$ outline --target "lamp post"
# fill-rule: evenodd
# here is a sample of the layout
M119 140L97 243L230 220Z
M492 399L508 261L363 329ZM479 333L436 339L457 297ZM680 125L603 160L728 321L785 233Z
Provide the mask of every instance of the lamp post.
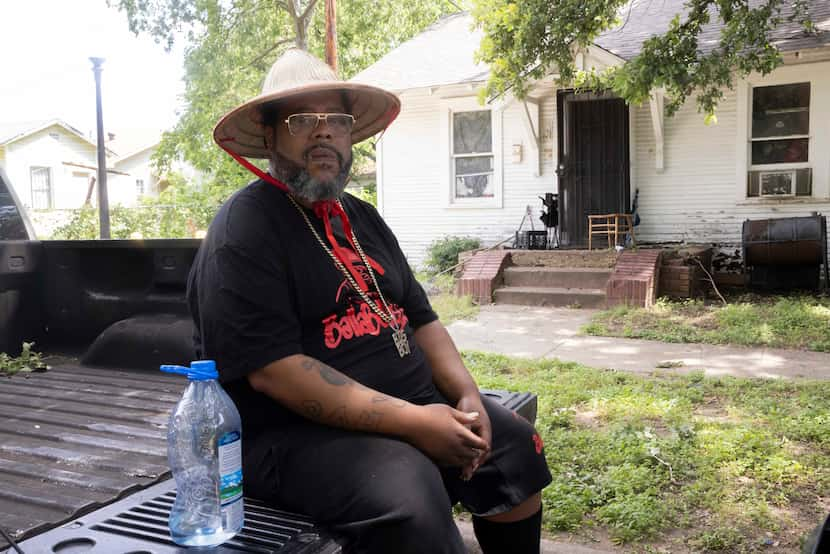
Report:
M101 68L104 58L90 57L93 66L96 88L97 141L97 158L98 200L100 231L100 239L110 239L110 225L108 201L106 161L106 147L104 137L104 132L102 110L101 83L100 80L102 68Z

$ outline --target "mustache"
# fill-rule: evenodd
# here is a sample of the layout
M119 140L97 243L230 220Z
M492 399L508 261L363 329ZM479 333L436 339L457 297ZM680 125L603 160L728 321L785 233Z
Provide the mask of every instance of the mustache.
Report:
M332 146L327 144L321 144L312 145L305 149L302 154L303 160L307 162L310 156L311 151L318 149L325 149L332 153L337 157L340 167L343 167L344 163L344 159L343 155Z

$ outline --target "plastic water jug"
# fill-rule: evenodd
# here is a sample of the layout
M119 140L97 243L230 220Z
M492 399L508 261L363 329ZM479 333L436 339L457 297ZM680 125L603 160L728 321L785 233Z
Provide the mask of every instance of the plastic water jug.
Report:
M171 413L168 426L168 459L177 487L176 499L170 514L169 523L171 537L177 544L189 546L214 546L229 540L241 530L244 520L241 457L241 419L233 402L217 381L218 375L214 361L192 361L190 368L170 365L161 366L162 371L186 375L189 381L181 399Z

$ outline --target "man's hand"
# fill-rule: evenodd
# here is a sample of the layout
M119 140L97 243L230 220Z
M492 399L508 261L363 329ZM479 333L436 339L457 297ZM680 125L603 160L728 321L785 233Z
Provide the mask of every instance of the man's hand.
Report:
M479 455L463 466L461 477L465 480L469 480L473 474L486 460L489 456L491 451L492 439L491 423L484 407L479 392L462 397L457 404L457 409L462 412L476 412L480 415L470 426L470 430L487 443L485 448L480 450Z
M432 404L418 407L414 424L404 438L440 465L465 467L471 464L481 455L481 451L489 449L489 443L472 431L473 426L478 427L482 416L487 419L486 412L466 413L442 404ZM487 431L489 439L489 420L487 420Z

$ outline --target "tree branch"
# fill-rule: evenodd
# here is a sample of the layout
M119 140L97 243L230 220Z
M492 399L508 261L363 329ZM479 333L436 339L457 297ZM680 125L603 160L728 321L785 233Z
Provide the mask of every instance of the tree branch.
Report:
M296 6L294 3L294 0L275 0L275 6L278 8L282 8L286 10L295 21L297 19Z
M282 45L284 44L293 42L295 38L291 38L287 39L282 39L278 41L260 54L244 67L251 67L263 60L263 59Z
M727 305L727 302L720 292L716 285L713 277L707 269L703 265L699 258L696 256L692 256L691 259L695 261L700 267L706 275L707 279L711 284L714 290L724 305Z
M315 6L317 2L317 0L310 0L310 1L308 5L300 18L304 20L305 19L307 18Z

